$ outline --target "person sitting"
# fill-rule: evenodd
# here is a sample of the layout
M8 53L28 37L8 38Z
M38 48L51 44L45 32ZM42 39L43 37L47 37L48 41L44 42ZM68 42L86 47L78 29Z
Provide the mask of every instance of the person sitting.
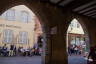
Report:
M8 54L6 43L2 48L2 50L3 56L7 56Z
M92 61L93 64L96 63L96 48L95 47L91 47L90 50L88 57L88 59L91 58L93 62Z

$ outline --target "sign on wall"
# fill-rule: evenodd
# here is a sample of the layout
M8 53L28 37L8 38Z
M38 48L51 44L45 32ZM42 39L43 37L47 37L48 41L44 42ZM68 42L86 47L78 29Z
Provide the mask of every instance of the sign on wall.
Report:
M52 28L51 29L51 34L57 34L57 27L56 26Z
M4 24L0 24L0 27L7 27L16 28L20 28L18 29L22 28L20 26L10 25Z

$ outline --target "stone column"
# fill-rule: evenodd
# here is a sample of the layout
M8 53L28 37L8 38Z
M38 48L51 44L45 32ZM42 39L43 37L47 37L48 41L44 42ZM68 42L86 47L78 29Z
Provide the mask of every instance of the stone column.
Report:
M44 35L45 33L44 41L45 39L45 43L43 44L45 44L44 48L45 48L44 52L45 56L44 54L45 57L43 57L42 64L50 64L51 62L51 54L52 56L51 51L52 53L51 48L51 40L50 27L45 27L47 28L43 30L45 30Z
M63 25L59 24L61 25L55 26L57 29L56 33L55 34L51 34L51 38L50 36L51 40L50 43L51 41L51 47L50 45L51 49L49 50L51 50L51 54L50 58L51 56L50 61L51 63L49 64L67 64L68 61L67 56L66 42L66 34L68 33L64 32L64 25L62 24Z

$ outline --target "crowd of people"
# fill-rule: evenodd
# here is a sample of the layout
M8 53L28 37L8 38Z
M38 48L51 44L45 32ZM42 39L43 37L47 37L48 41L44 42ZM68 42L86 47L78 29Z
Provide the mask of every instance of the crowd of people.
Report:
M10 45L10 47L7 47L6 43L4 46L0 47L0 56L30 56L37 55L41 55L42 51L42 49L40 48L34 48L36 47L32 48L28 48L18 47L18 48L14 45Z
M88 62L88 64L96 64L96 46L92 46L91 48L90 46L90 52L86 52L85 50L86 54L85 53L84 57L87 58ZM68 47L68 55L78 55L82 54L83 50L81 49L82 48L76 45L74 46L72 45Z
M73 54L77 55L81 55L82 53L82 48L80 46L74 45L72 45L68 47L68 55L75 55Z

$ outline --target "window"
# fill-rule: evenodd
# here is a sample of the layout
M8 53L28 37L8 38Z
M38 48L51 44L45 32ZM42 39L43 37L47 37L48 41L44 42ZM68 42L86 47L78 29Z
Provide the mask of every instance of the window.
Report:
M6 19L6 12L5 12L0 16L4 19Z
M72 29L74 27L74 23L71 23L70 26Z
M22 22L27 23L29 21L28 16L29 16L28 13L29 12L23 11L21 13L21 19L20 17L21 21Z
M80 24L78 22L77 24L77 28L80 28Z
M5 31L4 29L3 36L3 42L6 43L12 43L13 38L12 40L13 36L13 31L8 29L6 29Z
M6 12L6 19L10 21L14 21L15 19L15 10L9 10L7 11Z
M27 36L28 36L27 32L20 32L19 35L19 43L27 43L28 41Z

